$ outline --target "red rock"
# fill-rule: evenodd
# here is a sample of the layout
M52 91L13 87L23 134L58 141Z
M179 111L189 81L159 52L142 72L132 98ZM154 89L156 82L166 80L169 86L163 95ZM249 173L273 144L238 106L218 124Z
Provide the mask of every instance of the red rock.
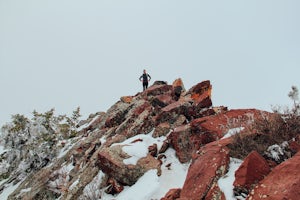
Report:
M123 191L124 188L122 184L118 183L118 181L111 177L110 177L107 182L108 187L109 186L106 190L106 193L111 194L117 194Z
M175 200L180 197L180 195L181 189L179 188L175 189L170 189L163 198L160 199L162 200Z
M240 167L239 167L235 173L235 180L233 185L234 185L236 191L242 190L243 191L248 191L256 184L261 180L270 172L270 168L266 160L259 154L255 151L252 151L244 160Z
M177 101L180 97L183 92L185 92L185 90L182 80L179 78L175 80L172 85L173 87L173 95L172 95L175 100Z
M115 132L116 135L123 135L127 138L134 136L138 134L142 134L142 133L146 134L153 130L154 126L154 122L151 115L153 111L152 110L153 108L149 102L142 99L138 101L133 104L133 108L126 114L126 118L123 121L118 127Z
M161 109L161 113L157 116L156 121L156 123L157 125L163 122L165 122L174 123L180 115L185 115L187 114L189 109L191 106L192 105L188 102L183 100L180 100L168 105L165 107Z
M263 180L258 183L256 187L252 190L246 200L255 200L264 199L281 200L285 199L288 200L300 200L300 180L299 176L300 172L300 151L296 155L275 167Z
M218 179L226 173L228 167L229 161L229 150L226 146L220 145L217 141L208 144L203 147L198 151L196 155L193 156L194 158L189 168L187 176L185 181L180 195L180 199L187 199L192 200L205 199L208 192L216 183Z
M289 144L289 147L293 153L296 153L300 151L300 144L295 141L291 141Z
M217 138L221 138L223 137L225 133L227 133L229 129L244 126L249 126L256 118L261 117L261 115L262 111L254 109L238 109L236 110L230 110L226 112L220 113L216 115L211 115L196 119L191 122L191 126L192 132L197 132L202 130L206 130L210 132L211 133L216 134Z
M214 200L226 200L224 193L222 192L218 185L218 184L215 183L210 189L205 198L205 199Z
M160 154L165 152L169 147L169 141L167 140L166 139L163 143L163 144L160 149L159 152Z
M125 103L131 103L133 99L133 96L124 96L120 98L121 101Z
M193 94L191 95L196 94L201 94L210 89L211 89L211 85L209 80L205 80L207 81L203 81L197 84L190 89L189 89L188 93Z
M209 131L204 129L196 131L192 131L190 123L186 125L183 125L176 128L174 130L168 137L168 139L175 150L178 158L180 162L184 163L189 161L191 159L192 153L198 150L199 148L208 143L215 141L217 138L214 134Z
M161 95L155 96L152 100L151 98L151 103L153 107L158 107L162 108L170 104L175 102L172 97L172 96L167 94L163 94Z
M189 123L188 125L183 125L178 127L168 136L168 140L170 141L171 146L175 149L176 153L176 155L181 163L183 163L188 162L191 158L192 151L194 150L193 144L191 143L190 139L191 131Z
M172 90L173 89L171 85L163 84L161 85L152 85L152 86L148 88L146 92L147 96L155 96L163 94L170 94L171 96Z
M156 157L158 152L157 145L158 144L154 144L148 147L148 151L151 156Z
M184 92L185 90L185 88L183 82L181 78L176 79L175 82L174 80L172 84L173 88L180 87L181 87Z

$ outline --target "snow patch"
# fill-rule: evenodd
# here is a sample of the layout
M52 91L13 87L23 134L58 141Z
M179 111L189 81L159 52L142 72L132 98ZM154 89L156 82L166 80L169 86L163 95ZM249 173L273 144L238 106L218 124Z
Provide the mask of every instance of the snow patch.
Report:
M163 144L163 141L167 138L163 136L162 137L154 138L152 136L152 132L146 135L144 134L140 134L128 139L121 143L116 143L111 146L120 145L124 145L122 149L122 150L130 156L130 158L126 159L123 160L124 164L128 165L131 164L136 165L137 161L141 158L146 157L148 153L148 147L154 144L157 144L157 148L160 149ZM133 141L137 141L133 143L132 144Z
M9 195L13 193L19 186L22 182L21 180L19 183L18 181L18 183L14 185L15 184L11 183L7 185L5 185L5 187L1 194L0 195L0 199L7 199Z
M224 135L222 139L228 138L241 132L244 128L245 127L236 127L238 128L233 128L228 130L228 132Z
M120 194L114 195L107 194L103 192L101 196L102 199L130 200L135 199L161 199L170 189L175 188L182 188L187 174L190 163L182 164L176 156L174 149L168 147L168 150L163 154L167 157L162 159L162 164L161 168L162 172L161 176L157 176L157 170L150 170L143 175L132 187L125 186L123 191ZM158 148L160 148L165 138L166 137L153 138L151 134L146 134L148 135L141 134L128 139L121 143L113 145L131 145L129 146L124 146L125 150L123 149L125 151L133 157L137 157L142 156L135 152L143 152L148 151L148 146L154 143L158 144ZM135 143L130 143L135 140L138 139L143 139Z
M228 172L222 177L218 180L218 183L219 187L224 194L226 198L226 200L236 200L236 199L233 192L234 187L233 185L235 178L235 171L239 168L243 161L239 159L234 158L230 158L230 162Z

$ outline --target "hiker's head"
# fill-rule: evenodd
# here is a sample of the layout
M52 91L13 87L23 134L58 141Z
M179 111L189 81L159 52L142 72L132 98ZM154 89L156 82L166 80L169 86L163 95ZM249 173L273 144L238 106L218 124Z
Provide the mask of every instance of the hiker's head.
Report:
M146 73L146 70L144 68L143 73Z

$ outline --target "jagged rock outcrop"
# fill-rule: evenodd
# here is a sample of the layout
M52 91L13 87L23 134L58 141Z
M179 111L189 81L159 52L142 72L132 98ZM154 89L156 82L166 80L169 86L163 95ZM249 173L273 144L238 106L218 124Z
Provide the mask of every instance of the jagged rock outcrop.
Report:
M271 171L269 175L259 182L251 192L247 198L247 200L254 200L265 199L280 200L284 199L295 200L299 199L300 195L300 177L299 179L300 170L299 166L300 162L300 151L296 155L284 162L277 166Z
M165 163L169 149L176 153L176 162L190 164L182 187L175 186L159 198L165 200L226 199L218 180L228 172L230 159L230 146L233 141L233 137L227 134L227 138L222 138L231 130L237 128L241 130L251 127L255 120L270 113L254 109L237 109L233 110L223 106L213 107L211 96L212 86L209 80L201 82L186 91L181 79L177 79L170 85L164 81L157 81L145 91L132 96L123 96L106 112L98 112L78 124L78 134L74 137L58 142L53 148L58 148L57 157L37 171L30 174L22 180L11 178L11 182L19 180L21 185L10 195L9 199L54 199L59 198L63 200L80 199L93 199L89 196L92 192L94 200L101 196L95 190L115 195L123 191L125 187L134 185L148 171L153 169L157 170L157 177L166 173L172 173L173 163ZM298 153L288 160L278 165L276 163L272 165L270 160L266 161L262 156L255 152L250 153L245 159L237 171L234 183L236 194L250 192L247 199L299 199L299 170L298 166L300 161L299 146L299 138L287 142L291 152ZM141 157L137 158L136 162L127 162L132 156L123 149L134 144L141 144L144 140L140 137L149 135L157 142L150 141L145 148L147 153ZM133 137L137 137L131 144L122 143ZM246 134L256 134L254 130ZM8 154L2 155L4 159ZM243 130L239 134L244 135Z
M119 182L125 185L133 185L138 179L140 177L146 172L151 169L156 169L160 172L160 162L156 159L153 156L149 155L143 158L139 159L136 165L132 164L124 164L123 160L130 157L126 153L122 151L122 146L117 145L109 148L102 149L98 154L99 162L99 166L106 174L115 179Z
M228 167L229 159L229 149L225 146L217 142L212 143L208 144L203 147L195 154L192 162L189 168L187 176L180 195L180 200L186 199L193 200L200 199L204 199L214 184L216 184L217 180L226 173Z

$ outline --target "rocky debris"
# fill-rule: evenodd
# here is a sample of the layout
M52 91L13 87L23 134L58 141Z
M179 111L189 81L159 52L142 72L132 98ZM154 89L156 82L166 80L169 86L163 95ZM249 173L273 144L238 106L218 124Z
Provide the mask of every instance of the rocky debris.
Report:
M181 189L179 188L175 188L177 189L173 189L169 190L163 198L160 199L162 200L175 200L179 198L180 196Z
M109 185L107 189L106 188L106 193L111 194L117 194L123 191L124 188L122 184L118 183L119 182L115 179L111 177L110 177L107 182L107 185Z
M300 177L299 179L300 169L299 167L300 163L300 152L299 152L291 158L280 164L273 169L268 176L267 176L256 185L247 198L247 200L254 200L265 199L280 200L285 199L294 200L298 200L300 196Z
M195 200L198 199L205 199L210 189L216 184L218 179L225 174L228 168L229 160L229 150L226 146L220 145L217 141L208 144L201 148L193 157L194 157L188 171L188 173L181 192L180 196L180 200L183 199Z
M157 157L158 151L157 144L154 144L150 146L149 145L148 150L149 154L154 157Z
M99 164L100 169L104 172L110 176L115 178L119 183L126 185L133 185L138 179L140 177L146 172L151 169L156 169L160 172L160 162L152 156L150 154L146 157L139 159L136 165L130 164L124 164L123 160L130 157L122 150L122 145L117 145L109 148L102 149L98 154Z
M55 142L53 134L39 148L39 159L33 159L33 167L41 169L29 175L11 195L9 199L55 199L59 198L63 200L80 199L87 187L100 173L102 178L97 183L96 188L104 192L112 194L118 194L127 186L131 186L150 169L156 169L159 176L167 169L169 173L173 173L174 163L165 161L168 155L167 148L173 148L179 161L183 163L191 162L186 179L182 188L171 189L161 199L166 200L176 199L181 200L206 199L214 199L225 200L225 196L218 185L218 179L227 172L229 160L229 146L233 137L223 138L226 133L235 128L250 127L254 120L269 113L253 109L245 109L229 110L225 106L212 107L211 93L212 87L209 80L201 82L186 91L181 79L177 79L170 85L163 81L157 81L145 91L132 96L122 96L106 113L99 112L80 122L79 133L75 139L59 141L57 145L60 155L55 159L48 159L48 163L41 162L42 165L37 165L43 156L53 154L43 154L48 144L52 144L51 148L57 148L51 143ZM299 163L299 137L294 140L286 142L284 148L292 152L288 160L282 159L280 166L270 160L266 160L255 152L250 153L237 171L234 186L237 193L252 191L247 199L258 199L262 198L277 199L298 199L299 195L299 171L297 167ZM158 144L150 142L145 152L146 156L138 159L136 163L126 163L131 156L123 151L124 144L117 144L139 134L148 134L157 139L164 138ZM13 140L10 134L8 144L25 147L26 138ZM24 177L24 173L15 172L8 180L18 182L20 177ZM14 160L8 152L4 152L0 158ZM266 153L273 155L273 151L276 146L272 146ZM50 129L60 137L59 129ZM133 143L142 143L144 139L138 138ZM22 157L24 152L20 156L16 150L15 155ZM26 136L32 129L24 132ZM28 188L32 189L28 192L23 192ZM36 156L28 156L31 160ZM17 167L19 163L11 165ZM43 128L41 132L47 129Z
M266 176L268 175L268 174L271 170L266 160L259 154L255 151L252 151L244 160L240 167L238 169L235 173L234 190L237 197L240 193L248 194L249 192L253 187L255 185Z
M184 85L182 81L183 80L179 78L175 80L172 85L173 87L173 95L172 95L174 99L175 100L177 101L180 97L182 93L186 91Z

